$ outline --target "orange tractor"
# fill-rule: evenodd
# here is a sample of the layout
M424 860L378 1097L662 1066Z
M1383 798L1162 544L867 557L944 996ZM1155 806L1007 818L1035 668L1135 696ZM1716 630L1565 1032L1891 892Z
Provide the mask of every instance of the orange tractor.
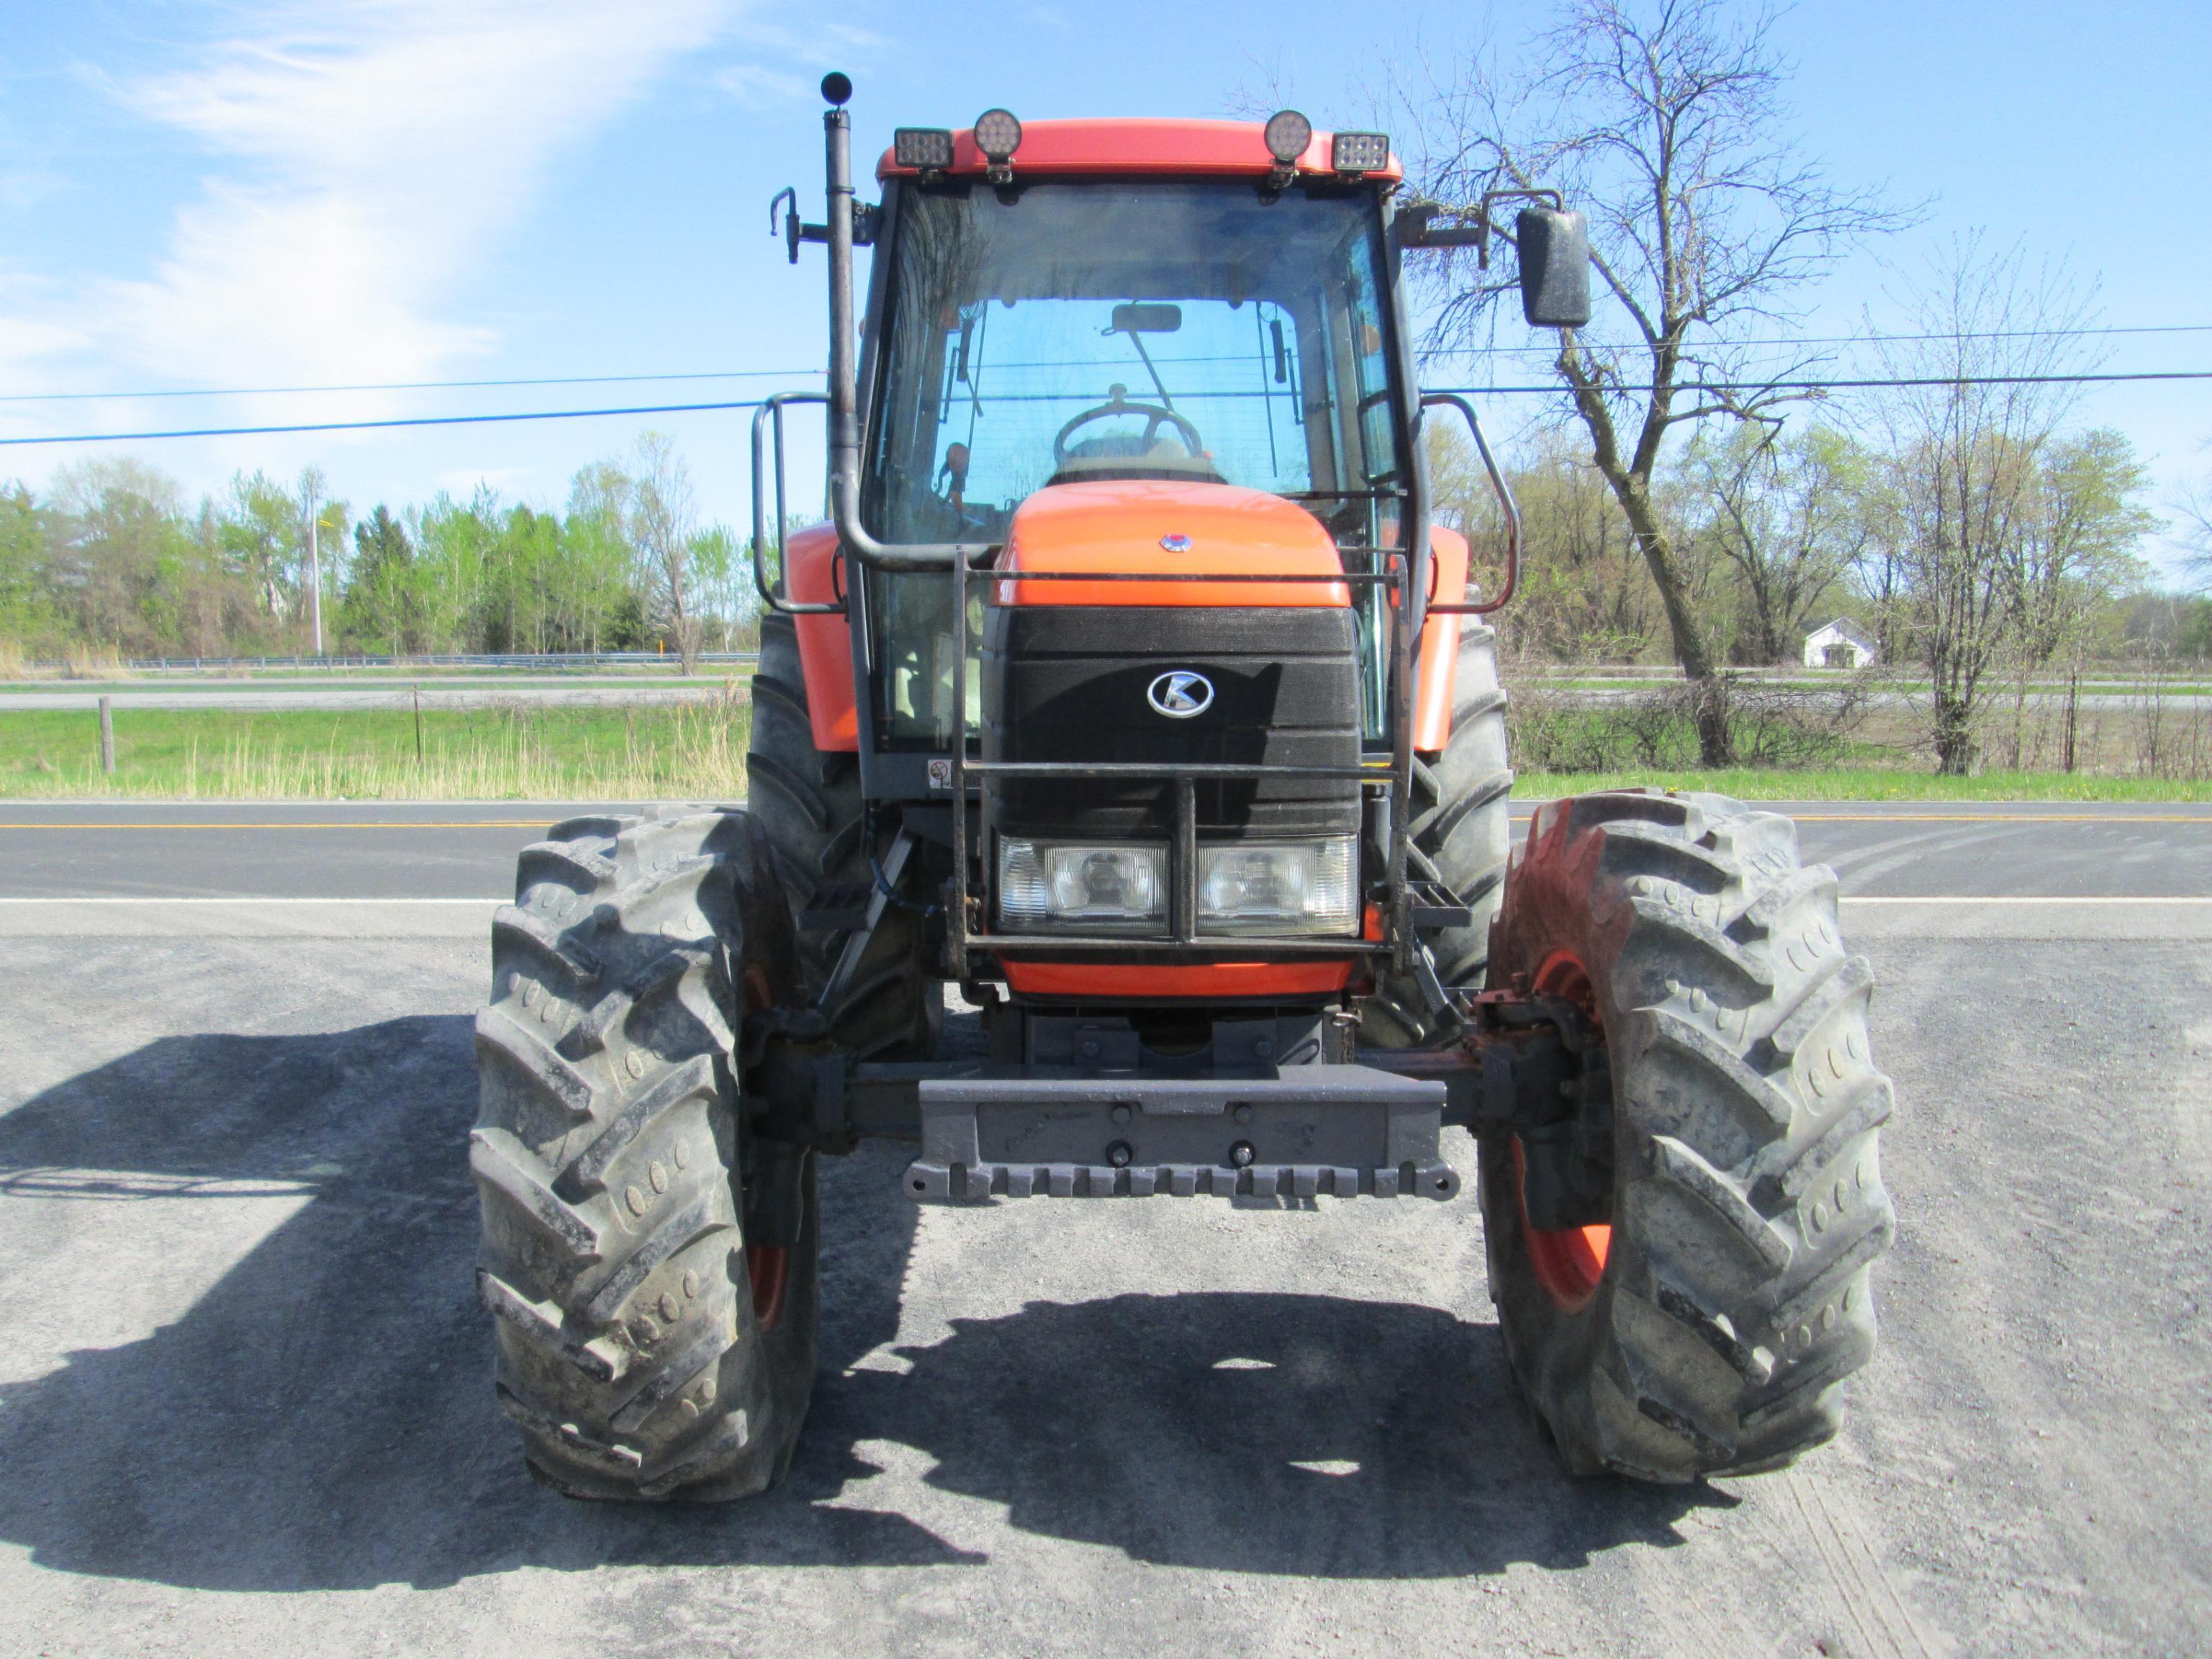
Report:
M1162 1196L1456 1199L1446 1127L1473 1135L1492 1294L1519 1390L1569 1468L1668 1481L1776 1468L1835 1432L1840 1384L1873 1350L1869 1269L1893 1234L1875 1146L1892 1096L1867 1044L1868 969L1838 939L1833 874L1801 865L1790 822L1717 796L1628 790L1543 803L1513 848L1503 696L1486 615L1507 601L1519 552L1510 492L1492 466L1509 532L1498 591L1471 597L1467 540L1432 521L1422 440L1428 410L1461 399L1421 396L1398 266L1407 251L1488 240L1495 199L1462 213L1407 199L1385 137L1271 121L1019 121L993 110L968 130L902 129L878 167L878 203L855 199L843 76L826 79L827 222L803 223L787 191L780 233L828 251L830 337L827 393L770 398L754 422L755 554L764 600L745 805L571 820L521 854L515 903L495 920L493 1000L479 1018L481 1291L498 1332L498 1392L538 1477L578 1497L725 1499L763 1489L788 1467L812 1387L817 1314L817 1158L881 1135L914 1143L902 1184L918 1202ZM1586 234L1554 196L1521 191L1510 240L1530 324L1577 327L1589 318ZM830 523L782 538L784 409L826 402ZM945 986L981 1013L969 1058L938 1056ZM863 321L855 328L854 248L873 248Z

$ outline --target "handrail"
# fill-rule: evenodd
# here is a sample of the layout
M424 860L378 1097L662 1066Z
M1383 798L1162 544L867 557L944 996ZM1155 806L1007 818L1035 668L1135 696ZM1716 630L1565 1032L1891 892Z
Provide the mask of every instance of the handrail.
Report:
M787 586L788 569L784 557L786 503L782 409L787 403L829 404L827 394L810 392L785 392L769 395L756 410L751 432L750 477L753 529L751 551L755 585L763 600L772 611L788 615L845 613L845 602L793 602L771 588L765 568L764 552L767 538L763 444L764 428L772 429L775 445L775 495L779 580Z
M1482 604L1429 604L1425 609L1428 615L1486 615L1503 608L1512 598L1517 584L1522 532L1521 517L1510 485L1494 458L1473 405L1462 396L1448 392L1433 392L1423 395L1422 406L1447 405L1455 408L1467 422L1505 519L1507 532L1506 575L1497 599Z

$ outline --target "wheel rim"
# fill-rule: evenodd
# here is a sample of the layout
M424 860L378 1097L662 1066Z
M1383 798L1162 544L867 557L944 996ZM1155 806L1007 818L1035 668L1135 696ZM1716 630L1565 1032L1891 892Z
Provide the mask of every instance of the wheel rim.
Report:
M780 1322L786 1298L790 1253L787 1248L747 1245L744 1251L749 1286L758 1328L770 1330ZM750 1016L769 1006L774 998L768 977L759 963L749 964L742 977L744 1013Z
M788 1275L790 1252L787 1248L748 1247L745 1253L750 1285L757 1326L763 1330L774 1328L780 1321L784 1307Z
M1516 1194L1528 1255L1536 1279L1553 1301L1565 1312L1578 1311L1595 1293L1609 1257L1611 1226L1600 1224L1557 1230L1539 1230L1529 1223L1525 1195L1525 1156L1517 1134L1511 1142ZM1559 950L1547 958L1533 979L1535 993L1575 1003L1602 1032L1603 1024L1591 975L1574 953Z

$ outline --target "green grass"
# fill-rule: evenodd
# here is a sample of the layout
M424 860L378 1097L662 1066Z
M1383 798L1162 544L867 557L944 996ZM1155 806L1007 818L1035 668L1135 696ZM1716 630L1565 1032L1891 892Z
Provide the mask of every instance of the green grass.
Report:
M118 769L111 778L99 770L97 715L90 711L0 711L0 797L193 799L742 799L745 789L743 757L751 711L732 688L709 703L426 710L422 716L423 758L416 760L415 722L410 710L295 711L123 709L115 713ZM1626 769L1598 772L1522 772L1515 793L1538 798L1634 785L1714 791L1750 799L1973 801L2212 801L2212 782L2044 772L1994 771L1961 780L1886 765L1704 771Z
M1674 789L1708 791L1753 800L2051 801L2212 801L2212 782L2038 771L1991 771L1963 779L1886 768L1839 767L1816 769L1577 773L1520 772L1514 781L1516 797L1544 798L1639 785Z
M97 714L91 711L0 712L0 796L244 799L743 799L750 706L726 691L719 701L700 703L422 711L421 759L411 710L295 711L121 709L114 713L118 769L111 777L100 770Z

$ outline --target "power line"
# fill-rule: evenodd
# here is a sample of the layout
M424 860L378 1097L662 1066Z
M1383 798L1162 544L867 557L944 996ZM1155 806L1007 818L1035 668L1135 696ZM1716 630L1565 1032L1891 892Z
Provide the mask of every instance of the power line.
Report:
M271 395L304 395L416 390L504 389L543 386L656 383L816 376L824 372L818 368L783 371L696 371L595 375L521 377L393 382L270 386L132 391L0 394L0 404L196 398ZM1745 349L1759 349L1833 344L1869 345L1971 339L2051 338L2212 332L2212 324L2099 326L2087 328L1790 337L1737 343ZM1547 352L1553 348L1540 344L1437 348L1431 355L1440 357L1510 356ZM1638 341L1600 349L1632 350L1641 347ZM1232 361L1224 357L1192 357L1176 362Z
M2212 370L2034 375L1986 375L1877 378L1761 381L1729 383L1685 380L1665 389L1674 392L1725 394L1753 394L1791 391L1815 392L1869 389L1935 388L1973 386L2051 386L2212 380ZM1562 385L1468 386L1424 388L1466 395L1571 395L1572 387ZM1650 385L1618 385L1599 386L1601 393L1648 393L1661 389Z
M762 407L763 398L653 405L503 412L456 416L404 417L363 421L295 423L0 438L0 447L157 441L241 435L264 435L514 422L677 413L725 411ZM2057 375L1984 376L1798 380L1733 384L1685 381L1668 389L1681 392L1724 394L1977 386L2027 386L2212 380L2212 370ZM1431 387L1426 390L1474 396L1569 394L1571 389L1563 385ZM1600 388L1606 392L1649 393L1657 388L1649 386L1615 385Z
M99 392L0 394L0 404L214 398L417 390L473 389L801 377L823 374L818 368L786 371L714 371L579 376L442 380L338 385L258 386L109 392Z
M0 446L15 446L134 441L240 435L256 435L526 422L740 410L761 407L761 399L640 406L507 412L458 416L406 417L363 421L300 423L0 438Z
M1734 346L1752 350L1820 345L1874 345L1952 341L2032 338L2054 339L2133 335L2212 333L2212 324L2202 325L2123 325L2079 328L1977 331L1973 331L1919 334L1885 334L1790 337L1727 343ZM1541 343L1526 345L1497 345L1436 348L1431 355L1437 356L1505 356L1549 351L1553 348ZM1631 341L1599 347L1603 349L1633 350L1644 349L1645 342Z

